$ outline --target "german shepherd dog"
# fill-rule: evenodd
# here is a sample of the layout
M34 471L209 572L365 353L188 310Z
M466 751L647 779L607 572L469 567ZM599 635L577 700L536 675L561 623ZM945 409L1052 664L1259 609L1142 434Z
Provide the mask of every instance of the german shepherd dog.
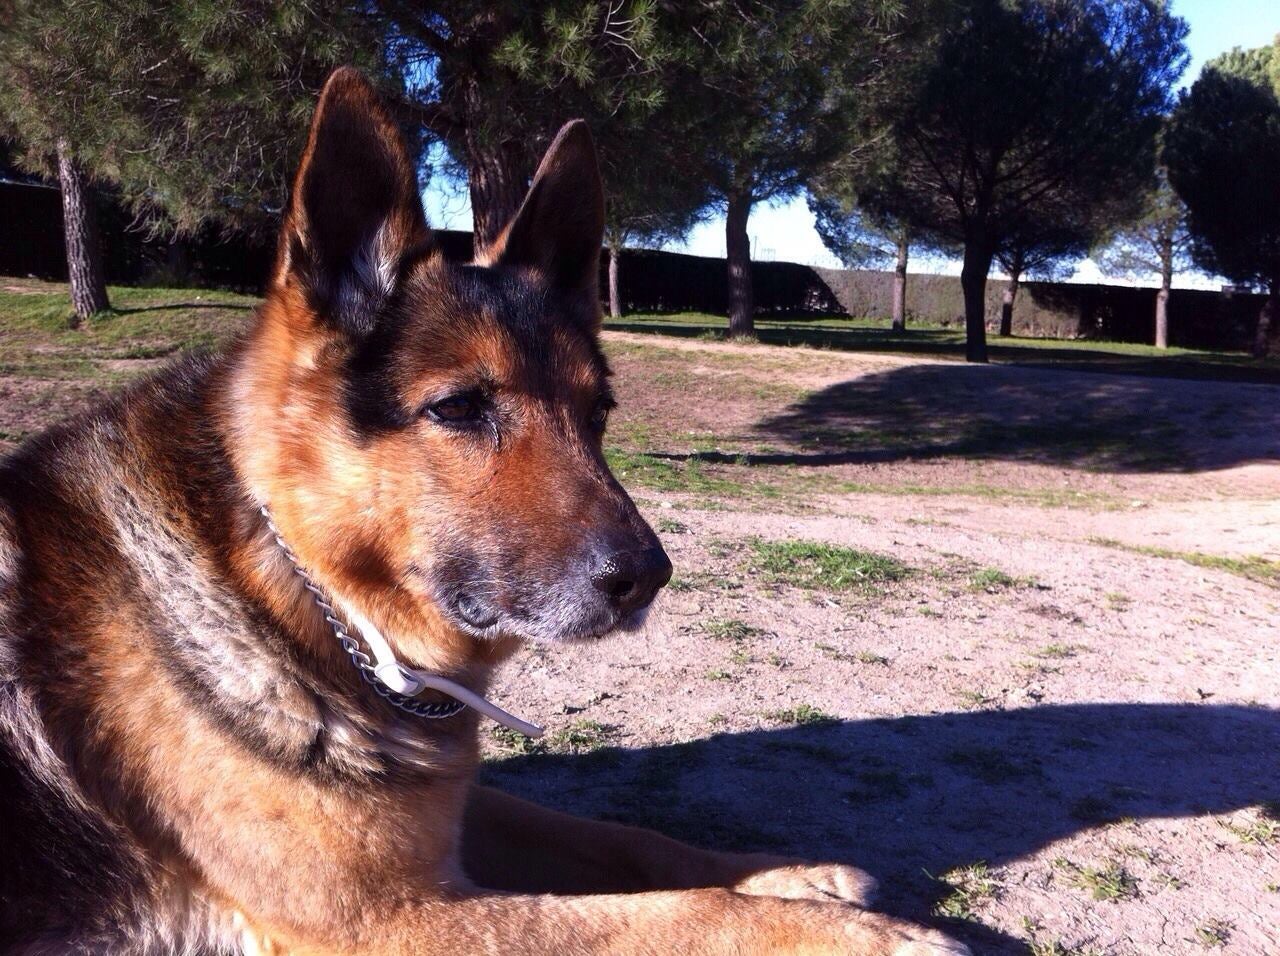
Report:
M0 951L7 953L405 953L491 954L828 953L966 953L938 934L866 910L869 877L849 867L691 849L652 832L568 817L476 785L479 715L433 690L400 696L361 675L362 631L381 634L397 660L483 695L488 673L522 641L579 640L633 627L671 573L666 554L602 459L601 438L612 402L599 337L597 274L604 206L592 140L581 121L563 127L540 165L522 207L499 240L468 264L447 261L427 229L411 163L394 122L363 77L347 68L333 74L320 99L284 222L269 292L248 334L219 356L191 359L24 445L0 468Z

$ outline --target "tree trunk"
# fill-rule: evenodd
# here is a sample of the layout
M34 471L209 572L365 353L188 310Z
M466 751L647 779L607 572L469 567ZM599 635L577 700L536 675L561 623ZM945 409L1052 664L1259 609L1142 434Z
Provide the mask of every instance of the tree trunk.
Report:
M93 207L93 190L83 170L76 162L66 141L58 140L57 155L63 214L64 234L73 316L70 323L73 328L94 314L109 309L110 305L106 287L95 211Z
M985 323L985 288L993 257L990 244L978 239L968 239L965 243L961 280L964 297L966 332L966 360L972 362L988 362Z
M726 242L729 312L729 323L728 334L730 338L754 334L754 302L751 271L750 243L747 228L752 202L750 195L741 193L729 196L726 218Z
M1012 336L1013 313L1020 282L1020 272L1012 271L1002 297L1001 316L999 334L1003 337Z
M892 308L892 328L896 331L904 331L906 326L906 304L907 272L909 252L909 241L905 235L899 235L896 245L897 255L895 269Z
M1255 358L1264 358L1269 356L1273 331L1280 320L1280 277L1270 283L1268 296L1260 312L1255 335L1255 339L1252 353Z
M611 318L618 319L622 317L622 306L620 286L620 264L621 244L616 242L610 242L609 247L608 279L609 309Z
M477 256L497 239L518 211L528 186L520 151L512 144L501 144L490 147L478 145L474 146L468 142L468 187L473 216L473 251Z
M519 209L527 190L530 172L525 151L519 143L509 141L493 142L483 135L481 121L467 123L464 135L464 144L467 162L469 195L473 217L473 252L477 257L498 238ZM467 81L464 90L464 102L467 117L478 118L487 115L492 107L482 91L479 80L474 77Z
M166 249L165 270L166 280L182 286L189 285L191 278L191 260L189 244L179 236L172 236Z
M1170 249L1161 253L1161 285L1156 298L1155 323L1155 347L1165 350L1168 346L1168 301L1170 296L1172 277L1172 251Z

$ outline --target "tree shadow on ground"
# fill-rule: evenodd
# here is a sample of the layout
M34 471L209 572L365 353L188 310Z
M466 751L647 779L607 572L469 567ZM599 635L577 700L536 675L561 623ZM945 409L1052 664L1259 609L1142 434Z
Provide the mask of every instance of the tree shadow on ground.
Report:
M1102 472L1186 472L1219 469L1251 461L1280 460L1280 397L1274 388L1241 384L1061 373L1051 374L1025 368L934 364L905 366L837 383L815 392L756 426L757 434L813 451L811 458L779 463L820 464L950 457L1038 462ZM739 462L752 465L750 454Z
M1026 339L1024 345L1015 345L1016 339L991 338L988 343L988 354L993 363L1035 368L1208 381L1226 381L1260 384L1280 384L1280 364L1260 365L1241 353L1174 353L1167 355L1138 355L1079 345L1055 347L1040 339ZM756 338L765 345L802 346L829 350L895 354L964 360L966 352L962 331L936 328L916 328L903 331L857 326L837 327L789 322L755 329ZM724 332L706 325L671 322L630 322L608 321L606 330L687 338L721 338Z
M1085 829L1125 818L1138 820L1225 813L1280 799L1280 711L1253 707L1180 704L1082 704L863 720L719 735L695 742L630 749L608 749L580 755L528 755L492 762L484 767L485 782L556 809L650 827L695 844L730 850L765 850L857 865L882 880L877 910L936 924L929 910L950 889L930 876L982 860L994 866L1013 861ZM947 927L983 953L1027 953L1026 944L970 922Z

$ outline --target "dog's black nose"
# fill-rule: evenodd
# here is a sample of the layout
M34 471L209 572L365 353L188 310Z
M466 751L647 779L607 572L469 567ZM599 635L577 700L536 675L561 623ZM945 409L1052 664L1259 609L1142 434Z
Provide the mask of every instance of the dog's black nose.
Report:
M634 611L647 605L652 601L657 591L669 581L672 573L672 564L661 546L646 549L616 552L606 557L591 575L592 584L606 596L615 607L624 612Z

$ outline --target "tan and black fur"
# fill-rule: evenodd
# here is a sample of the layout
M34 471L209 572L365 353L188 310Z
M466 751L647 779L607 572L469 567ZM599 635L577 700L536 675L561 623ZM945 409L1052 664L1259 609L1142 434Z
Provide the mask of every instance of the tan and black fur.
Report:
M596 275L604 206L590 138L581 122L565 127L550 148L518 216L497 244L471 264L449 263L434 246L399 135L364 79L344 69L324 89L281 235L278 270L251 332L222 355L192 359L22 446L0 469L0 953L960 953L938 935L862 909L869 879L846 867L693 850L653 833L562 816L472 784L478 748L474 713L429 722L398 714L363 684L269 533L258 508L268 503L281 532L318 581L383 630L405 661L483 690L489 673L520 641L592 637L634 626L671 570L658 542L603 462L600 439L611 400L598 335Z

